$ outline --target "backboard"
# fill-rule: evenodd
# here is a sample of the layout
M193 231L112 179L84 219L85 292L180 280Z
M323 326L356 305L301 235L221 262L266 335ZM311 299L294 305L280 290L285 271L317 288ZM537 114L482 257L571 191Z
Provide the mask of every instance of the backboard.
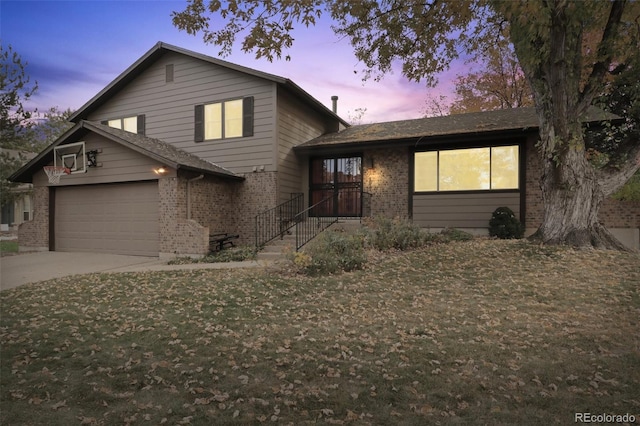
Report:
M54 149L54 166L59 167L64 167L70 170L70 174L85 173L87 169L85 147L85 142L78 142L69 144L57 146Z

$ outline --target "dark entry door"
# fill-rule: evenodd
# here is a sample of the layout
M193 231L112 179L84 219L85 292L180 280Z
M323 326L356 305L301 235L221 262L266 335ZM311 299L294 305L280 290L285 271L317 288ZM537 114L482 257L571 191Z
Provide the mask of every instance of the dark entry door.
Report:
M327 198L333 199L323 204L313 213L319 216L359 217L362 213L362 158L359 156L349 157L316 158L311 160L310 199L312 206Z

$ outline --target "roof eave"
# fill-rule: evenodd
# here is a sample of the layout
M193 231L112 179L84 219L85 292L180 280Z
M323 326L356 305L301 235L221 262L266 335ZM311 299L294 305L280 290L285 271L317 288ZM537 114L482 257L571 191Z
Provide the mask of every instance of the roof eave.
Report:
M162 54L163 44L159 41L141 57L130 66L97 94L88 101L69 117L69 121L76 123L85 118L89 114L99 107L103 103L106 98L110 97L113 92L119 90L120 87L126 84L143 71L149 66L152 59Z
M244 177L231 173L227 173L190 166L185 165L167 158L156 153L133 144L128 141L110 133L104 131L97 126L90 122L82 121L66 132L39 154L7 178L12 182L33 183L33 175L37 167L46 162L45 159L52 150L66 140L80 132L86 132L91 131L114 142L124 146L140 154L150 158L174 169L184 169L232 180L240 181L244 180Z
M238 175L232 175L228 174L204 169L191 166L183 165L179 164L174 168L178 169L190 171L203 174L220 177L225 179L232 180L240 182L245 180L245 177Z
M335 151L382 148L388 147L409 146L413 146L420 142L427 142L431 145L437 144L462 142L467 141L471 138L475 140L491 139L498 135L503 137L514 136L520 136L537 132L538 128L528 127L521 128L503 129L488 131L475 131L460 133L453 133L422 136L413 136L398 138L388 138L375 140L338 142L325 144L311 145L299 145L292 148L298 153L303 154L307 154L325 151Z
M177 170L178 169L190 170L201 173L217 176L234 180L243 180L245 178L231 173L226 173L185 165L165 157L154 152L141 147L117 136L104 131L93 124L89 122L83 121L85 127L98 134L104 137L112 140L123 145L142 155L146 156Z
M79 131L83 129L82 123L78 123L64 133L42 151L36 156L7 178L10 182L33 183L33 177L34 171L28 172L32 169L38 166L53 149L63 141Z

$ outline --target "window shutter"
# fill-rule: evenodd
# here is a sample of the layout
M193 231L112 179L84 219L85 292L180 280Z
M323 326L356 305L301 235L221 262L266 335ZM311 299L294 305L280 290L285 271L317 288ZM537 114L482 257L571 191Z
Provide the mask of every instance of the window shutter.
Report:
M137 134L141 135L145 135L145 115L143 114L137 116Z
M243 99L243 137L253 136L254 132L253 126L254 116L254 97L247 97Z
M200 142L204 141L204 105L195 105L195 118L194 124L195 126L194 131L195 139L194 137L195 142Z

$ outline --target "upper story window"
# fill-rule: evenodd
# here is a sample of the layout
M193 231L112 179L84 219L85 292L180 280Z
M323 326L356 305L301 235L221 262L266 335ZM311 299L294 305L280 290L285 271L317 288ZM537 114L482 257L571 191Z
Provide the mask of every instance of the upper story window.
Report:
M105 124L113 128L124 130L128 132L144 135L145 133L145 116L143 115L134 116L114 119L103 121L102 120L102 124Z
M253 136L253 97L235 99L202 105L196 105L195 110L195 141L200 142L206 140L212 140L242 137Z
M502 146L421 152L415 152L414 163L414 188L415 192L495 190L513 190L519 188L519 148L516 144L511 146Z

